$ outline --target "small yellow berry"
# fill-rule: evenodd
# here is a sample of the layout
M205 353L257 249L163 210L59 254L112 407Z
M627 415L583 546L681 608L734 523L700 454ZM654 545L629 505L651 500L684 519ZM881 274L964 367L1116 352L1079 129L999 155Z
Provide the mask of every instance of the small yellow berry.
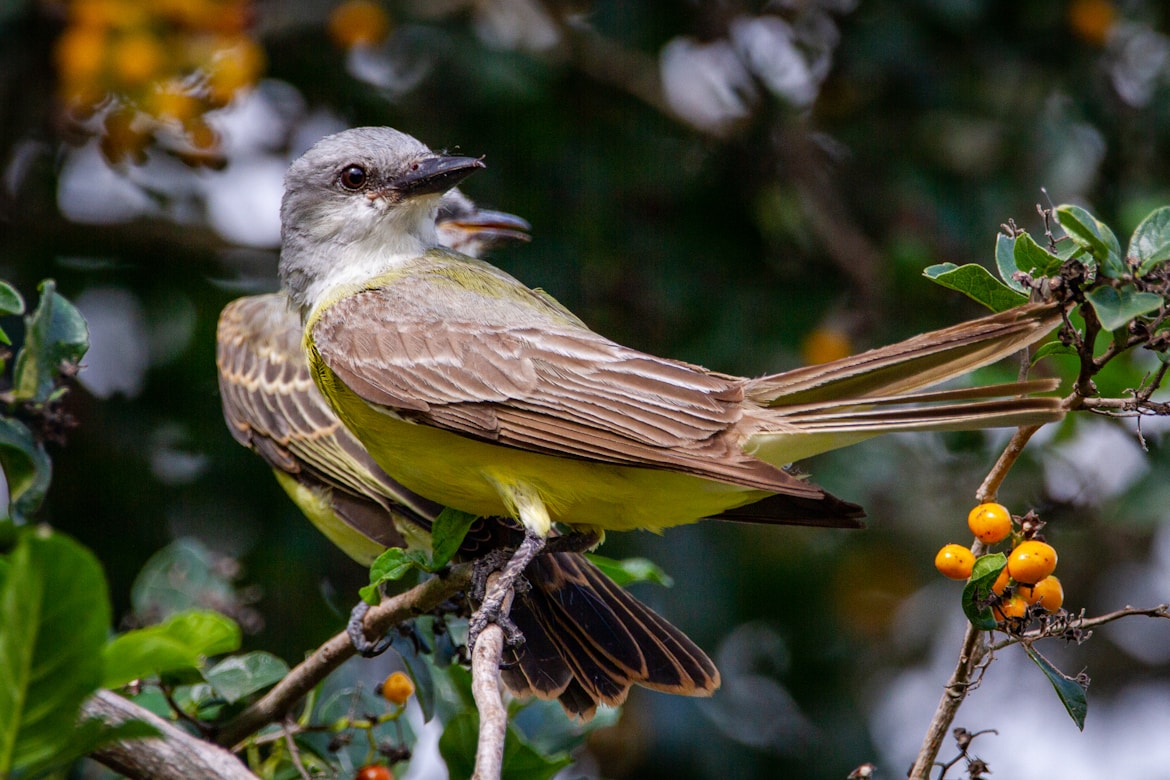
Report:
M958 544L949 544L941 548L935 559L935 566L943 575L951 579L960 580L968 579L971 575L976 556L968 549Z
M400 706L405 704L415 690L415 686L409 677L401 671L396 671L391 674L382 685L381 692L384 698L391 702Z
M1012 521L1010 512L1004 506L997 503L983 503L972 509L968 516L968 527L978 539L986 544L994 544L1005 539L1012 531Z

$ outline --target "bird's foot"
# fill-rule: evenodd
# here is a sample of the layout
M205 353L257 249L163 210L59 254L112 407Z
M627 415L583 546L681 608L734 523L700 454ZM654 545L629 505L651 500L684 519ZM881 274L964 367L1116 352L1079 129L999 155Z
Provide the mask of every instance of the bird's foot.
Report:
M511 598L518 587L526 587L527 583L521 576L528 565L545 547L545 538L527 532L524 540L494 577L487 575L482 602L471 618L469 625L468 648L472 650L480 634L489 625L493 623L500 626L509 645L515 646L523 642L523 635L508 616Z
M365 601L359 601L357 605L353 608L346 629L351 642L359 654L368 659L379 655L389 648L393 641L391 637L384 636L374 641L367 640L364 629L364 618L370 607Z

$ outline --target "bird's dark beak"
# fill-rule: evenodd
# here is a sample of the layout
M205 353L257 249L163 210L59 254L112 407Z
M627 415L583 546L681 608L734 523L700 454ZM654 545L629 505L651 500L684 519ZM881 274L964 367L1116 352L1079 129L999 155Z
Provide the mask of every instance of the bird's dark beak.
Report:
M477 210L470 214L447 217L440 216L436 226L441 230L458 234L455 245L473 241L482 242L490 247L509 242L524 242L530 240L529 234L531 227L527 221L515 215L504 212L488 210Z
M482 160L477 158L438 155L417 161L410 170L393 181L387 189L397 192L400 197L407 198L421 195L443 193L451 189L468 176L486 166Z

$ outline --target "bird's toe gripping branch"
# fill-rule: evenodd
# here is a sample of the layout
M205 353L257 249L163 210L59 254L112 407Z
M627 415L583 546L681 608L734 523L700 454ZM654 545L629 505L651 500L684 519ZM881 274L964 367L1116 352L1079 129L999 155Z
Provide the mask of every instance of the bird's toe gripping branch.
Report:
M492 622L501 627L509 644L517 645L523 642L524 636L509 618L505 604L510 604L510 596L520 581L524 571L534 558L541 553L546 543L545 537L526 529L524 540L494 577L490 577L495 566L490 569L484 568L483 586L477 584L476 589L482 588L483 597L482 602L471 618L469 627L468 648L473 650L477 638Z
M367 658L371 658L381 654L392 644L392 638L387 635L373 641L367 639L364 630L364 619L370 607L364 600L359 602L352 610L347 626L347 633L353 645L359 654Z

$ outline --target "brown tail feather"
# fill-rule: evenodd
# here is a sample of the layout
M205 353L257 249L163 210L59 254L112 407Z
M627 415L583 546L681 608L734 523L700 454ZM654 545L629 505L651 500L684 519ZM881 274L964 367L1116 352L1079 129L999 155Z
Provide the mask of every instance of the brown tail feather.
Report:
M510 616L526 636L526 643L510 650L501 676L514 693L548 699L557 697L568 714L586 721L592 717L598 704L617 705L624 701L631 686L638 685L674 694L708 696L719 686L719 674L713 663L687 636L610 580L580 553L554 553L537 558L525 574L532 588L516 597Z

